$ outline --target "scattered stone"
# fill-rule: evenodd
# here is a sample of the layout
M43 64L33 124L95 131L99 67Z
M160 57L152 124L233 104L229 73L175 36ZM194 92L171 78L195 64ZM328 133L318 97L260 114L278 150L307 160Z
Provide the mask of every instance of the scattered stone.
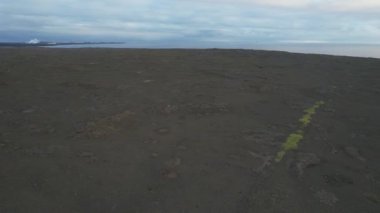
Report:
M154 80L144 80L143 83L150 83Z
M25 154L35 156L43 157L48 155L50 153L48 153L44 150L40 149L42 148L34 147L36 148L24 149L23 151Z
M47 154L51 154L63 151L64 149L65 151L65 146L57 145L51 145L47 147L46 152Z
M270 92L271 91L271 87L268 85L261 85L256 87L256 91L260 93Z
M248 151L248 152L252 157L261 159L263 162L258 168L254 169L254 171L259 173L263 172L264 169L272 164L273 158L273 156L267 156L261 155L251 151Z
M263 161L263 162L256 170L256 172L260 172L264 171L265 168L270 166L272 164L273 160L273 156L267 156L262 159Z
M163 176L169 179L176 179L178 177L178 173L176 171L172 170L164 170L162 173Z
M366 160L359 152L358 149L357 149L354 147L348 146L350 147L345 147L344 149L347 154L351 157L363 162L367 161Z
M317 165L320 164L321 160L320 159L316 154L312 153L298 153L296 159L297 159L294 166L298 176L302 176L304 174L304 170L306 169Z
M232 154L228 156L229 158L237 160L240 160L240 157L237 155L232 155Z
M172 159L166 162L165 165L170 168L175 168L179 166L180 164L181 166L181 159L179 158L175 158L173 159Z
M366 179L372 182L377 182L375 177L373 177L375 176L369 173L368 172L365 176Z
M6 144L2 143L0 143L0 148L2 148L6 146Z
M21 112L26 114L29 113L32 113L36 110L32 108L29 109L26 109Z
M177 147L179 148L177 149L182 150L187 150L187 147L182 145Z
M256 132L250 129L246 129L241 131L242 134L246 134L250 135L255 133Z
M64 146L56 145L48 145L50 146L38 147L25 148L21 151L24 153L28 155L42 157L47 157L53 154L58 153L64 150L65 148Z
M326 183L332 186L338 187L347 185L351 185L353 184L353 180L350 178L344 175L340 174L332 174L330 175L324 175L323 177Z
M79 154L79 158L80 157L84 158L87 163L93 163L97 161L98 159L95 155L94 153L88 152L83 152Z
M322 111L327 112L334 113L337 111L335 109L331 108L323 108Z
M3 80L0 80L0 86L8 86L9 84L9 83Z
M175 112L179 109L178 108L177 106L168 105L164 108L164 112L168 114L170 114Z
M253 157L263 159L264 157L265 156L256 153L252 151L248 151L249 154Z
M252 135L247 135L243 136L244 140L251 141L255 141L257 137L258 136Z
M80 157L87 158L91 158L95 156L94 153L88 152L83 152L79 154Z
M35 134L48 134L53 133L55 132L55 128L50 126L41 127L34 124L32 124L28 126L28 130L29 128L30 133Z
M92 138L99 138L104 137L116 132L120 131L120 126L128 124L128 126L133 126L135 122L133 118L134 113L130 111L127 110L120 113L115 114L98 120L97 121L89 122L82 128L77 131L78 134L84 136Z
M365 193L364 196L366 199L373 203L378 204L380 203L380 199L379 196L375 195L377 194L369 193Z
M170 179L174 179L178 177L177 167L181 165L181 159L177 157L178 158L174 158L166 162L165 163L165 169L163 169L162 174L165 177Z
M153 192L154 191L153 187L150 187L150 186L146 189L150 192Z
M169 132L169 129L165 128L159 128L161 129L157 129L156 132L160 134L165 134Z
M13 150L16 151L21 150L21 146L20 146L17 145L13 147Z
M223 113L227 113L231 111L230 106L226 104L221 103L217 104L212 103L190 103L180 107L184 109L184 111L185 111L192 114L201 115L207 115Z
M149 140L145 140L144 143L147 144L156 144L159 142L157 140L151 139L147 139Z
M99 89L100 87L94 83L84 82L76 82L70 81L66 81L59 84L62 86L67 87L77 87L91 90L95 89Z
M328 143L326 144L330 145L331 148L330 153L333 154L337 154L338 152L338 151L333 144ZM328 139L323 139L326 140Z
M159 156L158 155L157 153L152 153L151 156L155 158Z
M243 136L242 137L244 140L251 141L254 143L262 145L271 147L273 146L278 147L280 142L284 136L283 134L277 133L276 127L274 126L270 126L267 128L271 130L267 130L263 131L259 130L254 131L252 130L246 130L242 131Z
M338 201L338 199L334 193L325 191L326 190L321 190L317 192L316 191L315 195L319 200L320 202L325 204L328 205L332 206L333 205Z

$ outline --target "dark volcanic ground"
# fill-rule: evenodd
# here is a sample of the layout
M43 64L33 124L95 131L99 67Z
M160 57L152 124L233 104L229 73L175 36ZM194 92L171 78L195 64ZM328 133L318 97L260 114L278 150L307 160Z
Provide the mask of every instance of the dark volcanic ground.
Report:
M380 132L380 60L373 59L241 50L167 50L0 48L0 213L83 212L145 212L154 213L213 212L217 213L250 212L380 212ZM277 163L274 159L289 135L299 128L299 119L305 114L304 110L314 105L318 100L326 103L312 116L312 121L304 131L298 149L287 152L283 160Z

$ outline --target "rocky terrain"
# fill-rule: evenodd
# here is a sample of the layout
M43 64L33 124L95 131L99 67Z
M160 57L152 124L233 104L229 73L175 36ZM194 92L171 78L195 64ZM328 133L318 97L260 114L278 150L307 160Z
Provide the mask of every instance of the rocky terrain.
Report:
M297 54L265 51L208 49L204 50L90 49L0 48L0 213L32 212L147 212L151 213L210 212L220 213L245 212L380 212L380 132L380 59Z

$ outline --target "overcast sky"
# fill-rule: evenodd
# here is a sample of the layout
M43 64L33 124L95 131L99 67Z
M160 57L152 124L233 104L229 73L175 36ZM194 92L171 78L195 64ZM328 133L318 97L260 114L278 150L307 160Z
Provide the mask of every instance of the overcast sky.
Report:
M170 45L176 43L203 44L230 44L249 45L259 43L380 43L380 0L0 0L0 41L27 41L33 38L52 41L114 41L162 43Z

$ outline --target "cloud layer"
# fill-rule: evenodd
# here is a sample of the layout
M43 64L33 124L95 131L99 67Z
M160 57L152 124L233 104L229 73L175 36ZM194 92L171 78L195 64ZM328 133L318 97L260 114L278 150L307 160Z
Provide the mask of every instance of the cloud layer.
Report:
M143 42L179 43L184 42L198 44L208 44L238 46L260 43L292 42L354 43L378 43L380 36L380 0L363 0L359 2L355 0L288 0L284 1L272 0L138 0L94 0L90 1L72 0L1 0L0 5L0 41L25 41L35 37L42 40L61 41L102 41L109 40Z

